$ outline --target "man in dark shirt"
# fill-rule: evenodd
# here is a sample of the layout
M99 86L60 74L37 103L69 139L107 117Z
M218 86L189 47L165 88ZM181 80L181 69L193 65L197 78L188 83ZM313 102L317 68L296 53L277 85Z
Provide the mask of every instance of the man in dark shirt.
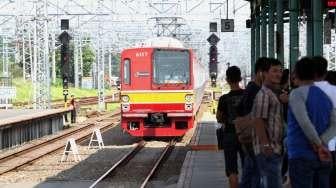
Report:
M252 139L250 133L252 127L245 127L251 124L243 123L242 130L237 130L240 135L240 139L245 156L244 159L244 163L242 172L242 176L240 186L242 188L259 188L260 184L260 176L257 169L257 166L252 144ZM263 73L266 69L268 63L268 58L263 57L258 59L255 65L255 75L254 79L247 85L245 90L241 101L238 108L238 115L237 119L242 119L242 123L247 121L243 119L245 118L249 119L249 115L251 111L253 106L253 102L257 93L258 93L261 88L262 83L264 78L263 77ZM240 131L245 131L246 134L245 138L242 138L243 134L240 134Z
M226 174L229 178L230 188L238 188L239 183L238 182L238 172L237 155L239 151L240 157L243 162L243 153L240 146L234 125L234 121L237 116L237 108L240 102L243 95L244 90L240 88L239 83L241 80L241 73L239 68L235 66L232 66L227 69L226 74L226 80L230 86L231 89L229 93L224 95L220 97L216 116L218 122L222 124L222 128L224 133L223 140L223 145L225 160Z

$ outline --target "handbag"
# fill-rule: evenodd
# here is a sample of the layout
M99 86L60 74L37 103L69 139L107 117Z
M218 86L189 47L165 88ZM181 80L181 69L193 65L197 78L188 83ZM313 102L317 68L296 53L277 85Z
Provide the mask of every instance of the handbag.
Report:
M236 118L235 122L236 132L238 136L239 140L239 142L243 144L247 143L251 143L252 141L252 132L254 121L248 116L243 116L245 117L240 117Z

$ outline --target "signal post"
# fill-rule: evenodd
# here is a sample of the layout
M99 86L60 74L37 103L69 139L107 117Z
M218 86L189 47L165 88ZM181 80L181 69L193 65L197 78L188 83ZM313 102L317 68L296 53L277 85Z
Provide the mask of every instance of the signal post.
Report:
M69 47L69 41L71 40L71 36L69 35L67 31L69 28L69 20L61 20L61 30L64 30L59 37L58 37L62 45L61 48L61 68L63 83L63 93L64 97L65 107L67 107L67 105L68 87L70 75L70 67L69 60L70 56Z

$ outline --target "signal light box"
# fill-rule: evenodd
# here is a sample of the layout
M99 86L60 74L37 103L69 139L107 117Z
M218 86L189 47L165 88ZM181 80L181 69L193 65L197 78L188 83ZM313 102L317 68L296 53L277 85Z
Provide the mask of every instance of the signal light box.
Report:
M331 8L336 8L336 0L326 0L326 7Z
M61 19L61 30L69 30L69 20L67 19Z
M210 32L217 32L217 22L210 22L209 26L210 28Z

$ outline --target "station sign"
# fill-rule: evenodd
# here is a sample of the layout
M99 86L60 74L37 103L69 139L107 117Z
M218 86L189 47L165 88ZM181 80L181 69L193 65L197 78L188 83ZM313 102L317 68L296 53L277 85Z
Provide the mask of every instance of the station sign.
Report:
M221 19L221 32L234 32L234 20L232 19Z
M63 94L64 96L68 95L68 89L63 89Z
M0 99L12 99L16 97L16 88L14 87L9 87L4 86L0 87Z
M326 7L331 8L336 8L336 0L326 0Z

